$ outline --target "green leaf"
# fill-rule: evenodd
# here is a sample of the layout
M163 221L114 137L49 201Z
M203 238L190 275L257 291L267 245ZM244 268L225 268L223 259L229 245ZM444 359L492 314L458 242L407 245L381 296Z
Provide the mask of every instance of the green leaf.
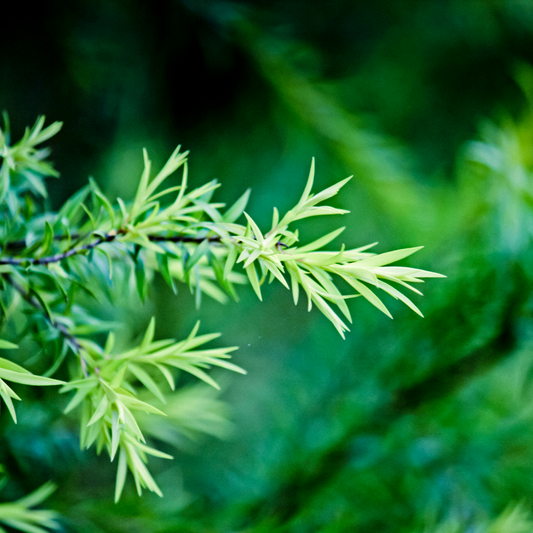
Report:
M43 311L48 319L52 320L51 312L49 307L47 303L41 295L39 291L33 286L29 286L30 293L33 294L38 301L41 306Z
M333 215L337 215L344 214L348 213L350 211L335 208L327 206L320 206L316 207L311 207L302 212L295 217L294 220L299 220L315 216Z
M45 227L43 240L39 252L40 256L43 256L47 254L51 248L54 241L54 232L52 227L48 221L45 222Z
M156 254L156 258L159 266L159 270L167 284L170 286L174 294L177 294L177 288L174 279L170 273L169 264L169 259L167 254Z
M10 185L10 169L5 158L0 168L0 202L4 202L7 195L9 191Z
M108 335L104 348L104 353L106 354L110 354L113 349L115 341L115 336L113 332L111 330Z
M96 250L101 253L105 256L108 262L109 270L109 280L112 280L113 276L113 263L112 259L106 250L102 247L98 247Z
M305 207L308 208L328 199L333 196L335 196L338 192L352 177L348 177L316 194L311 196L305 203Z
M215 275L215 277L220 286L232 297L237 301L237 295L235 290L232 284L229 280L225 275L223 267L217 258L214 253L208 253L207 257Z
M176 186L170 187L150 196L149 201L151 202L166 195L176 192L182 189L182 188L181 184L180 186ZM171 205L165 209L165 213L169 214L175 212L175 207L174 209Z
M183 362L173 361L168 363L173 366L181 369L197 377L206 383L218 390L220 390L220 386L207 374L202 370L190 364Z
M126 407L130 409L139 410L149 413L157 414L163 416L167 416L164 412L156 408L150 404L142 401L132 395L123 389L118 389L123 391L117 395L121 403Z
M119 455L115 492L115 503L118 502L122 493L125 482L127 471L127 456L125 448L121 448Z
M247 189L245 193L225 212L222 218L224 222L232 223L236 221L242 214L248 202L251 191L251 189Z
M87 427L92 425L105 415L108 409L110 403L107 395L104 395L101 400L88 423L87 422Z
M126 438L130 440L135 447L142 452L146 454L161 458L169 459L173 459L173 456L170 455L148 446L142 443L137 441L133 441L127 435Z
M13 382L29 385L41 386L64 385L65 382L58 380L35 375L31 373L22 367L6 359L0 358L0 378Z
M83 401L84 401L88 394L91 393L91 390L96 387L96 383L94 383L89 387L83 388L79 388L66 407L63 412L66 414L72 410L76 407ZM63 387L59 392L66 392Z
M115 221L114 209L109 201L105 195L99 190L98 186L94 180L90 177L90 181L93 186L92 191L96 198L98 203L104 208L108 215L111 223L111 227L114 227Z
M262 297L261 293L259 280L257 274L255 267L253 263L251 263L245 268L246 274L247 274L251 284L259 299L262 301Z
M126 361L116 370L112 376L111 382L108 384L102 379L100 380L102 386L111 402L117 401L117 396L114 389L116 389L122 386L124 381L124 377L129 365L129 361ZM108 369L113 370L113 366L111 364ZM105 369L101 374L105 373Z
M225 279L228 278L237 259L239 251L236 245L230 244L229 247L229 251L226 260L223 274Z
M0 395L6 404L13 420L16 425L17 422L16 413L13 405L12 398L19 400L21 399L18 396L4 381L0 379Z
M325 301L321 296L317 294L312 294L311 299L315 304L320 311L331 321L343 339L345 338L344 331L349 331L349 329L344 323Z
M68 352L69 347L69 343L64 341L61 349L57 349L55 352L57 355L51 367L44 373L44 377L50 377L56 372L63 362Z
M345 299L335 285L331 280L328 274L322 270L318 268L310 268L310 272L325 290L329 297L333 298L336 303L343 314L349 322L352 322L351 316L348 308L346 304Z
M145 200L147 199L146 192L148 184L151 166L151 162L148 157L147 149L143 149L144 169L138 187L137 191L130 213L131 218L133 223L134 222L138 212L141 208Z
M328 244L335 239L338 235L344 231L345 227L342 227L316 240L309 244L302 247L297 247L297 253L305 253L316 250L322 248Z
M122 217L122 223L124 223L127 221L128 217L128 212L125 204L123 200L119 197L117 197L117 202L119 205Z
M264 243L264 238L259 228L253 219L245 212L244 213L249 225L250 226L257 241L260 245Z
M210 244L208 240L204 239L196 248L194 252L188 259L186 262L184 269L185 274L187 274L209 250Z
M155 317L151 317L150 322L144 336L140 346L139 347L139 353L144 353L152 341L154 337L155 329Z
M97 231L96 222L93 215L88 208L84 203L81 203L80 206L85 213L89 219L90 224L91 232Z
M28 141L31 141L31 145L36 145L41 143L47 140L58 133L61 129L64 123L57 121L51 124L43 130L42 127L45 121L45 115L38 118Z
M4 123L4 129L3 133L4 139L4 144L9 145L10 143L10 122L9 115L6 110L2 110L2 116ZM0 135L1 133L1 128L0 130ZM0 140L1 142L1 138L0 136Z
M164 180L171 174L175 172L180 166L184 164L188 155L188 152L181 154L179 152L182 146L178 146L170 157L165 165L150 184L147 188L144 194L146 198L150 197Z
M123 376L128 363L126 363L121 366L121 368L113 377L111 384L106 383L104 379L100 378L99 381L101 386L110 402L111 403L115 403L119 401L118 392L113 389L116 387L118 391L119 386L123 379Z
M58 220L62 221L64 218L68 222L72 224L75 222L75 218L81 207L81 205L87 197L91 188L87 185L79 191L75 193L72 197L67 200L58 213Z
M31 493L21 499L17 500L17 504L27 508L32 507L38 505L48 498L57 488L55 484L51 482L48 482L43 485Z
M120 439L122 432L122 427L120 421L120 415L116 409L112 409L111 415L112 421L111 449L110 454L110 460L113 461L117 451L120 443Z
M46 530L38 526L32 525L25 521L16 519L3 519L2 521L7 525L13 528L17 529L26 533L48 533Z
M11 343L11 342L0 339L0 349L14 349L18 348L18 345Z
M424 247L420 246L418 247L406 248L372 256L361 260L356 263L356 266L361 267L378 267L395 262L404 258L418 251Z
M301 207L308 199L312 189L314 181L315 167L315 160L313 156L309 174L307 182L301 197L297 205L294 209L295 210Z
M58 278L61 277L56 274L57 271L62 272L62 268L57 265L54 264L46 266L32 266L26 270L29 272L34 273L50 281L57 290L61 295L66 304L68 301L68 294L67 292L60 282Z
M416 313L422 317L424 317L422 313L414 303L407 297L402 293L395 288L386 283L382 282L378 282L378 287L388 293L395 298L401 301L410 308Z
M277 208L275 206L273 209L272 227L271 231L274 231L276 228L279 222L279 212Z
M153 363L167 381L171 389L171 390L175 390L175 386L174 379L171 373L164 365L156 363Z
M141 487L145 487L162 497L162 493L134 448L137 447L137 442L129 444L128 449L128 456L129 460L128 463L133 474L139 496L141 493Z
M376 307L389 317L393 318L392 316L381 300L365 285L355 279L346 277L346 281L374 306Z
M140 366L130 363L128 367L132 374L157 398L163 403L166 403L166 399L158 386L148 373L144 371Z
M27 171L23 173L24 176L30 184L32 189L38 194L44 198L47 198L48 196L47 190L42 178L38 175L31 171Z
M142 302L144 302L147 290L146 279L146 275L143 260L139 257L135 260L134 271L137 290L140 298Z
M300 274L299 269L295 262L291 261L286 263L287 269L290 275L291 279L291 287L293 296L294 304L297 305L299 298L299 294Z
M201 208L202 211L209 216L215 225L223 223L223 219L222 216L216 207L221 207L225 204L212 204L205 202L201 200L193 200L194 204Z
M267 260L263 260L265 261L261 261L261 265L265 267L276 279L281 282L283 286L290 290L289 286L285 278L282 273L281 268Z
M220 187L220 183L218 183L216 179L212 180L212 181L205 184L190 192L187 196L188 199L192 200L197 198L201 198L203 202L209 202L215 190Z
M91 377L89 378L84 378L76 380L71 381L64 384L61 388L59 392L61 393L68 392L75 389L89 389L95 387L100 383L96 377Z

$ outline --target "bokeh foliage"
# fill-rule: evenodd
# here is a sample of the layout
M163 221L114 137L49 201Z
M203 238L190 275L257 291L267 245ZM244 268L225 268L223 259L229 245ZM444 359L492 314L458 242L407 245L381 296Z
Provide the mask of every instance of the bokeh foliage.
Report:
M195 187L216 177L223 183L219 196L230 204L248 186L254 190L248 212L266 228L274 204L284 212L298 201L310 156L316 157L318 186L322 189L354 173L335 207L350 210L342 240L353 247L379 240L379 251L425 244L416 265L446 274L449 279L433 284L420 305L425 320L391 303L394 322L361 302L352 302L353 326L344 342L321 316L296 307L284 288L269 287L260 306L251 291L242 291L239 305L203 302L199 313L186 290L170 297L164 282L154 281L152 303L142 307L135 294L125 296L121 306L101 312L129 325L116 335L119 344L142 335L149 316L156 315L157 338L184 338L199 317L206 331L224 331L224 342L242 347L233 358L249 375L222 378L224 406L216 395L202 400L190 388L175 406L193 429L209 423L198 418L195 402L209 401L216 424L212 432L230 440L203 439L193 444L173 427L153 427L182 449L172 464L161 459L154 474L166 498L147 495L140 500L128 487L117 506L103 489L115 482L105 460L78 453L77 426L59 415L66 405L42 390L18 409L18 431L8 431L10 416L2 410L0 459L11 477L1 496L11 502L53 478L59 488L47 503L62 514L66 531L276 531L299 532L386 531L397 532L529 531L533 489L532 390L532 131L533 9L528 2L509 0L490 1L261 2L175 1L161 2L44 2L29 16L17 5L26 30L7 24L1 64L0 100L19 132L41 114L66 124L53 145L53 159L63 178L52 184L50 203L55 209L93 174L107 195L132 197L142 168L142 146L161 164L178 142L191 151L190 167ZM339 221L304 222L307 233L318 236L336 228ZM232 428L222 419L229 405Z

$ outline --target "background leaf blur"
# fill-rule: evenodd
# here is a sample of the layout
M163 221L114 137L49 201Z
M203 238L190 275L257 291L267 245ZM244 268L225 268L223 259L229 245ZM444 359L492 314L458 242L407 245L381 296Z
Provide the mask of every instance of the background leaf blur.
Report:
M202 300L201 313L185 289L175 297L162 280L155 277L150 300L143 306L137 294L127 294L118 309L102 309L103 317L128 324L116 333L118 346L143 335L150 316L155 315L157 338L185 338L201 316L205 331L224 331L224 343L241 346L232 359L249 373L246 377L221 375L222 394L197 395L192 383L171 406L191 428L187 435L150 417L151 432L176 459L151 461L164 500L148 493L141 500L128 485L116 506L106 489L115 481L106 459L78 451L77 421L62 418L65 401L42 388L18 406L16 432L7 410L2 410L0 460L10 475L1 498L13 502L52 479L59 487L45 504L62 514L65 531L133 531L361 532L530 531L533 500L532 234L533 226L533 6L519 0L471 1L280 2L161 1L42 2L31 14L15 4L12 18L25 24L5 24L0 62L0 105L10 113L13 140L40 114L64 122L63 131L50 142L61 180L49 180L49 203L55 210L93 175L107 196L133 198L142 166L141 148L146 147L158 169L179 142L190 152L191 188L217 178L222 184L216 196L230 206L249 186L253 193L246 211L262 228L270 225L270 205L284 212L298 202L310 157L315 156L318 191L354 174L332 206L352 212L342 218L344 242L352 248L379 240L378 252L423 244L416 266L445 274L449 279L433 283L422 301L414 300L426 317L422 319L388 299L394 322L361 301L351 302L353 325L344 342L320 314L296 308L284 287L266 285L261 305L251 289L239 291L240 304ZM315 239L339 226L338 217L299 223ZM199 413L211 412L213 437L190 441L207 422ZM20 362L29 362L36 346L21 345ZM231 428L224 418L230 409Z

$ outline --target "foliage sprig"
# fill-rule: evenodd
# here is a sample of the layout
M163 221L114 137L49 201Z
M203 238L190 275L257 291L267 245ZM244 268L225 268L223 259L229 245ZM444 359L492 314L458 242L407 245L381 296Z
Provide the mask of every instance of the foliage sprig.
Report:
M59 175L45 159L49 151L35 148L60 130L59 122L45 128L42 116L17 144L10 145L8 126L0 134L2 217L0 221L0 281L3 286L0 303L5 325L24 307L26 330L52 361L46 376L35 375L8 359L0 359L0 395L16 423L12 399L20 399L5 381L31 385L62 385L61 392L73 394L64 412L80 412L81 448L95 446L98 453L104 450L118 462L115 500L120 498L129 468L139 494L143 488L162 494L147 467L147 457L172 458L147 442L142 427L143 414L165 416L166 386L173 390L179 371L191 374L211 386L219 387L207 370L214 366L241 373L245 371L227 360L235 348L203 347L220 336L216 334L198 335L198 323L185 340L155 340L155 323L152 319L139 345L115 354L112 325L89 313L80 295L96 297L99 290L112 299L115 283L135 287L143 301L154 274L159 273L176 293L179 282L187 284L200 305L202 293L223 302L230 297L237 298L235 285L249 282L260 300L263 282L276 280L291 291L296 305L302 290L308 299L308 308L317 307L343 336L351 317L346 300L360 295L390 317L390 313L375 291L382 290L420 314L417 307L399 288L421 294L412 284L442 275L420 269L390 265L418 251L418 247L377 254L368 251L373 245L328 251L324 248L344 231L342 227L308 244L300 245L299 234L292 224L304 218L348 213L322 203L337 194L349 178L313 195L314 161L301 199L282 218L275 207L271 227L265 234L245 209L251 191L246 191L230 208L211 199L219 185L215 180L196 188L188 189L187 153L177 148L160 171L152 178L151 161L144 150L144 169L133 201L110 200L94 180L70 198L57 213L45 211L41 199L46 196L44 177ZM168 178L181 169L181 184L164 187ZM69 354L75 354L80 364L65 365ZM60 370L68 376L63 382L50 377ZM16 346L5 339L0 348L15 350ZM108 332L106 344L99 345L98 334ZM350 294L343 294L338 282L352 289Z
M0 503L0 523L11 528L28 533L47 533L45 528L56 530L61 528L57 521L58 513L48 510L35 510L31 508L40 504L52 494L56 488L53 483L48 482L43 485L31 493L16 501L12 502ZM3 486L8 478L4 477L0 482L0 490ZM0 526L0 533L6 533L6 530ZM0 473L4 470L0 464Z

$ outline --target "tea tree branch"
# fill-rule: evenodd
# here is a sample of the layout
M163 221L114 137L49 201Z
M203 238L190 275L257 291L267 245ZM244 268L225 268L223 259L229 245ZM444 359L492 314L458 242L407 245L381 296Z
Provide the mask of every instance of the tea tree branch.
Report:
M177 235L162 236L158 235L149 235L148 239L153 242L195 243L199 244L206 239L202 238L188 237ZM78 241L89 237L89 235L81 235L75 234L73 235L54 235L53 240L56 241L64 241L68 239L75 241ZM9 241L4 246L5 250L20 250L25 248L28 244L23 240L16 241ZM113 238L113 235L108 234L105 239L95 243L93 247L105 242L112 242ZM220 237L210 237L206 240L213 243L220 242ZM123 233L123 231L118 230L116 234ZM17 263L2 263L5 264L19 264ZM83 251L78 252L83 254Z
M64 411L79 417L81 447L107 451L111 460L118 459L115 498L120 499L129 470L139 493L145 488L162 495L147 466L149 456L170 459L169 455L158 450L146 440L143 413L165 417L164 405L175 386L178 373L187 372L212 387L219 388L208 369L215 367L244 374L242 369L229 361L236 347L204 346L217 340L219 334L199 334L199 323L185 340L155 339L155 323L152 318L139 344L116 350L112 325L90 311L79 293L85 293L99 301L98 291L104 291L113 302L116 274L128 291L131 281L144 301L153 275L160 274L174 292L178 283L188 285L200 306L202 294L224 302L229 297L237 298L236 285L249 283L260 300L263 283L277 281L290 291L296 305L302 292L307 298L309 310L316 306L344 338L351 316L347 300L359 295L390 317L388 309L376 293L387 294L422 314L404 291L422 294L412 285L442 275L415 268L391 265L421 249L417 247L376 254L368 251L375 244L351 248L325 249L343 232L342 227L307 244L293 226L299 220L313 216L342 215L348 212L323 204L349 182L349 178L314 194L314 160L300 201L282 217L274 207L271 225L265 232L245 210L251 191L247 191L228 208L212 199L219 185L215 180L190 190L188 184L187 154L177 148L160 171L153 175L149 155L144 151L144 168L133 200L111 202L94 180L70 198L56 214L45 210L41 200L46 194L45 178L59 175L46 160L47 152L35 147L59 131L58 122L45 128L41 118L18 143L11 145L7 127L0 131L0 217L0 279L14 290L0 292L0 305L7 323L11 318L8 309L20 303L37 342L48 350L58 344L51 373L61 368L68 381L64 382L32 374L9 360L0 358L0 395L15 422L16 416L12 399L19 399L4 380L37 386L63 384L60 392L72 395ZM70 348L80 359L81 365L64 365ZM182 182L166 187L167 180L180 169ZM0 339L0 348L14 349L14 343ZM338 282L352 290L344 295ZM108 333L104 344L101 333Z

